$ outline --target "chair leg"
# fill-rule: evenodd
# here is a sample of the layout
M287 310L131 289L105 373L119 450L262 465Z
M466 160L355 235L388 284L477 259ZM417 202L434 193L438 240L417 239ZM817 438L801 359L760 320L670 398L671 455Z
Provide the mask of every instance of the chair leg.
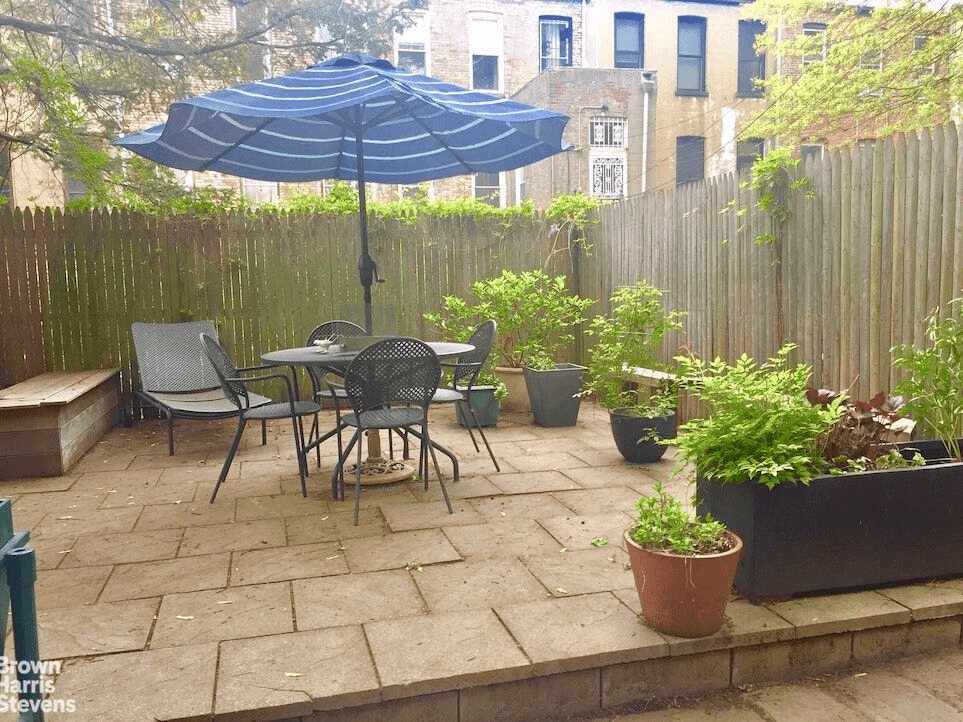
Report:
M166 412L167 418L169 448L169 455L174 456L174 419L173 414L169 411Z
M238 422L238 426L222 468L221 472L210 499L210 503L213 503L218 492L219 488L226 478L228 472L239 445L246 422L244 418L239 415Z
M464 411L466 408L470 414L475 425L480 431L480 426L474 412L474 410L469 402L465 401L456 401L457 406L463 409L462 414L462 415L467 417ZM470 424L467 429L476 451L477 453L480 449L473 433L472 427Z
M331 481L332 487L332 497L344 501L344 488L343 465L355 445L359 443L361 432L359 428L354 434L348 445L340 455L337 463L332 473Z
M359 523L361 486L362 454L362 446L360 442L357 446L356 468L355 473L356 477L355 492L354 524L356 527Z
M295 438L295 442L300 479L302 494L303 499L307 497L306 484L307 462L306 454L304 450L305 446L303 432L303 427L302 418L297 416L292 416L293 429Z
M435 447L430 440L426 423L422 427L422 442L424 446L431 454L436 473L449 513L453 513L453 509L448 494L447 489L441 474L440 469L435 451ZM427 457L426 460L426 470L425 481L427 490Z
M468 407L472 420L480 435L497 471L500 472L500 468L492 450L482 427L479 422L474 410L469 403ZM479 450L476 442L475 447L477 452ZM471 434L471 430L469 427L469 431ZM472 439L474 442L474 438L472 435Z

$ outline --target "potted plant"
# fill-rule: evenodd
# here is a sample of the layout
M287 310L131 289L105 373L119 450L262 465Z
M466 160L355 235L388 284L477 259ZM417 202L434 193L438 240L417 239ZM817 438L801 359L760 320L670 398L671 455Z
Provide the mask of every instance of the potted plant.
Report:
M636 502L636 516L624 537L645 623L657 631L681 637L698 637L712 635L722 626L726 604L730 595L737 563L743 547L741 539L709 515L698 518L685 509L680 501L666 493L660 484L655 484L655 496L643 496Z
M476 385L470 390L468 402L473 408L479 425L487 428L496 426L498 421L500 402L507 393L507 386L490 371L481 374ZM460 404L456 404L456 417L459 424L466 429L473 426L472 422Z
M609 411L611 428L617 447L624 458L631 462L655 462L663 456L667 447L658 440L675 438L676 434L677 387L669 365L660 362L659 352L668 333L683 330L679 319L685 316L684 312L666 312L662 303L663 291L642 280L634 286L615 289L610 299L611 309L609 315L596 315L585 332L596 341L589 351L588 378L581 394L592 394L598 404ZM626 380L626 373L643 373L658 380L653 393L646 387L638 389Z
M709 513L741 537L745 546L733 584L747 599L782 598L827 591L879 586L963 574L963 463L920 465L927 454L917 455L917 443L894 444L881 433L875 440L865 440L866 430L898 416L899 400L881 396L871 402L853 402L844 394L826 394L810 389L811 366L789 363L790 344L761 366L745 355L734 363L678 358L681 382L699 397L708 415L683 424L675 442L680 468L690 463L696 475L698 513Z
M508 393L503 403L503 409L515 411L526 410L519 402L527 396L536 424L544 426L568 426L576 423L580 400L578 396L585 367L559 360L574 341L573 328L585 320L585 310L595 302L578 296L568 291L566 276L551 277L539 270L516 273L504 269L498 276L475 282L470 289L475 299L469 301L456 296L444 296L442 313L424 315L443 331L472 326L481 320L492 318L498 323L498 335L493 353L496 373L507 386ZM521 394L520 388L523 377L527 393Z

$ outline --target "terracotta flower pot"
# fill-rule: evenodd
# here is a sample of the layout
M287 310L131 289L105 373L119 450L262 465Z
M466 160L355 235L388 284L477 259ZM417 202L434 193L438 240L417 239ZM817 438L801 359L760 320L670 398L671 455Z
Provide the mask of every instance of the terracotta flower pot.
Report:
M699 637L711 635L721 628L736 569L743 546L742 540L733 532L725 532L734 542L733 548L725 552L705 555L685 556L670 553L649 551L636 544L626 530L624 536L642 608L643 620L654 630L681 637Z

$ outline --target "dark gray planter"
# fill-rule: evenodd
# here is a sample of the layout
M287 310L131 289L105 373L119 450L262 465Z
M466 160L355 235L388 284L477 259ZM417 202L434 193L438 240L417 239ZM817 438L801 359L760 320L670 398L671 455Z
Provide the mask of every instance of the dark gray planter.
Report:
M546 427L560 427L576 425L581 398L577 396L582 387L582 376L586 367L562 362L554 369L545 370L523 369L535 424Z
M499 400L495 397L495 386L478 386L471 389L469 393L469 402L473 409L479 425L486 428L497 426L499 411ZM473 422L470 415L461 403L456 403L456 412L458 423L465 428L474 428Z
M625 460L634 463L652 463L662 458L667 447L654 440L643 439L651 429L664 439L671 439L676 437L676 423L677 415L674 411L663 417L642 417L623 413L617 410L609 412L611 429L617 448Z
M733 586L748 600L775 599L825 592L859 589L963 575L963 463L928 463L925 467L861 472L814 478L809 485L784 483L771 490L758 483L724 484L703 477L697 480L697 506L699 514L710 513L743 539L745 546ZM935 460L947 456L942 442L917 442L901 444L904 448L919 448L925 458Z

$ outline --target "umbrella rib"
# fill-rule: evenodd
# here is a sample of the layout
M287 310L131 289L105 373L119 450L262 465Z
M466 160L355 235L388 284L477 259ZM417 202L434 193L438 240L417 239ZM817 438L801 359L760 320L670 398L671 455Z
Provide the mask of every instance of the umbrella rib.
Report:
M410 118L421 127L424 131L449 152L458 165L465 169L466 173L475 173L475 171L444 141L430 128L425 125L420 118L413 114L408 114ZM407 101L407 99L400 102L396 101L398 106L403 106Z
M227 147L220 153L216 155L199 167L197 171L205 171L213 164L237 147L242 145L251 137L262 130L275 119L267 118L260 124L253 128L235 143Z

